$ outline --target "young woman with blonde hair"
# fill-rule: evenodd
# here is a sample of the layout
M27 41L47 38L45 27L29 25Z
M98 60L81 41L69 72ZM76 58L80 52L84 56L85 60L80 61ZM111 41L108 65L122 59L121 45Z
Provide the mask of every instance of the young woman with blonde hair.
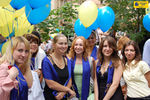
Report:
M45 57L42 63L42 70L43 76L45 80L46 84L44 90L44 92L45 100L67 100L68 94L67 96L68 92L71 96L75 96L75 92L70 89L72 83L71 76L71 63L69 59L65 56L65 54L68 48L68 44L66 36L62 35L64 34L60 34L56 36L55 36L53 40L53 52L48 56L50 57Z
M12 100L27 100L28 98L28 88L30 88L32 84L33 79L32 79L31 75L32 76L30 69L30 47L29 43L24 37L20 36L16 37L12 38L12 39L9 43L8 45L5 53L0 60L0 64L4 63L8 63L7 64L11 69L11 66L14 66L18 71L19 72L18 75L14 75L14 78L17 77L16 80L18 81L18 85L17 89L15 88L11 91L10 98ZM17 71L13 72L16 74L15 72Z

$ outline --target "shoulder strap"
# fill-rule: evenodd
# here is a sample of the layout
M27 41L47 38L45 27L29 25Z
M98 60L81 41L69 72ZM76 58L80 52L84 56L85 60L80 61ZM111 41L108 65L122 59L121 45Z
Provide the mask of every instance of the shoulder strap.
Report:
M53 60L51 55L49 55L48 58L52 64L52 65L55 64Z
M67 57L63 56L63 61L64 59L65 66L67 66L67 63L65 59Z

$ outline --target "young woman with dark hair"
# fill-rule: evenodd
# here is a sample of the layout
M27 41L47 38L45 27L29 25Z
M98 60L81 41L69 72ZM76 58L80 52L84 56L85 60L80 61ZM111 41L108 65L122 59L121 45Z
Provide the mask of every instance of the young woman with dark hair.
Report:
M118 56L117 48L115 39L109 36L106 36L102 41L99 46L98 53L98 60L96 62L97 64L95 70L94 87L95 96L95 100L123 100L123 96L120 85L120 81L122 74L123 68L122 63L119 57Z

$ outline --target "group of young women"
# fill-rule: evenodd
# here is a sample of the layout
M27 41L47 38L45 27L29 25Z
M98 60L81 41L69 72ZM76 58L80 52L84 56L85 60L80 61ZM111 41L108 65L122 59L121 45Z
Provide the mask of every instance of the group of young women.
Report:
M53 48L52 53L45 57L42 61L42 68L33 71L38 72L39 77L43 77L45 81L44 94L44 100L67 100L69 99L90 100L89 97L90 95L94 94L93 100L124 100L122 99L131 100L141 100L150 99L150 69L148 65L143 61L141 61L141 57L139 49L135 42L131 40L124 45L122 51L122 56L123 56L122 60L118 57L117 42L113 37L107 36L103 39L99 45L99 49L95 46L96 36L94 32L92 32L91 36L87 39L81 36L77 37L73 40L72 45L70 49L68 54L66 53L68 48L68 42L66 37L62 33L54 37L52 46ZM33 40L27 41L23 36L17 36L19 37L14 37L10 43L6 52L0 60L0 69L5 70L5 76L0 73L0 78L2 82L0 82L0 98L5 97L1 100L6 100L10 98L12 100L28 100L28 89L32 87L34 80L30 69L35 68L34 66L30 67L31 66L30 62L35 60L31 60L31 50L30 46ZM120 85L120 80L123 74L124 79L127 86L127 93L123 96ZM35 42L33 43L37 44L40 42ZM32 57L35 58L36 57L32 54ZM9 69L10 65L12 68ZM7 99L5 98L7 94Z

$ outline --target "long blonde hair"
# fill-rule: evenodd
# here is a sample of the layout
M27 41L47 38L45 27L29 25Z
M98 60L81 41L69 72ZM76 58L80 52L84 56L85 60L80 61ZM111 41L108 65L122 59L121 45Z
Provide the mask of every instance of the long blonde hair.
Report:
M23 63L25 64L17 65L23 74L25 74L25 73L27 69L27 67L30 67L30 60L31 56L30 51L30 45L28 41L29 40L27 40L22 36L16 36L18 37L13 37L11 41L10 40L7 46L6 51L4 54L0 59L0 64L4 63L2 62L7 62L11 64L12 65L16 64L15 63L14 58L13 60L13 55L14 51L18 45L20 43L24 43L27 50L29 50L29 54L27 60Z

